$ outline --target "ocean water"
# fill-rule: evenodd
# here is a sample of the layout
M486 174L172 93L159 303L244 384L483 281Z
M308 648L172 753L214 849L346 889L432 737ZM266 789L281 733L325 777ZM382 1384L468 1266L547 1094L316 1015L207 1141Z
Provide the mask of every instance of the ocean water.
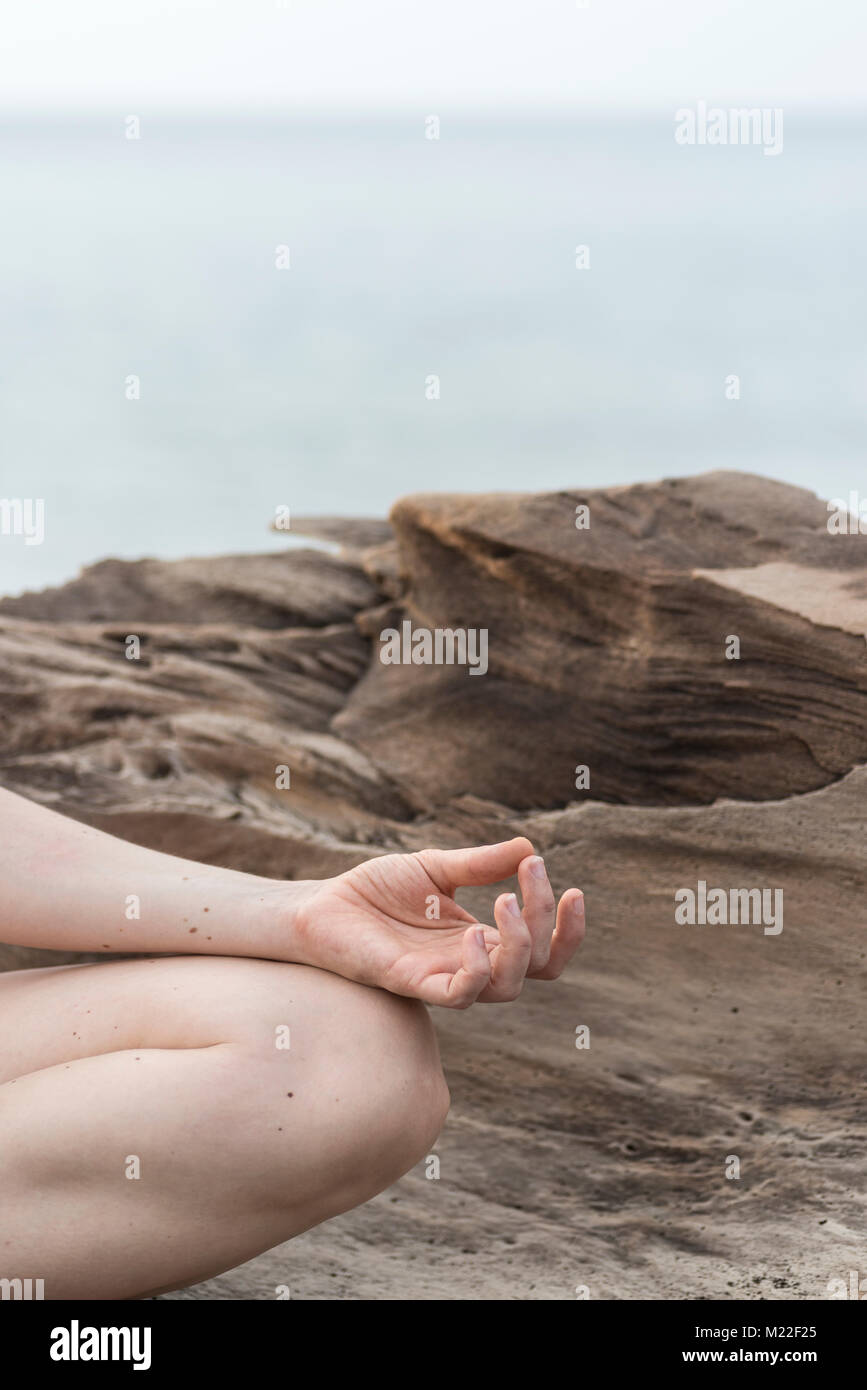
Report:
M127 140L124 114L29 119L0 125L2 339L0 343L0 497L45 499L43 544L0 534L0 593L60 582L102 556L212 554L286 545L267 530L276 511L381 515L403 493L436 490L520 490L623 483L719 468L754 470L836 497L867 485L864 463L867 367L867 123L787 111L783 154L769 158L760 147L679 146L669 113L637 119L441 115L440 139L428 140L420 116L273 119L141 116L141 139ZM589 247L589 268L576 269L576 246ZM725 396L730 375L740 378L740 399ZM289 247L289 268L275 265L279 246ZM126 399L131 376L139 378L140 399Z

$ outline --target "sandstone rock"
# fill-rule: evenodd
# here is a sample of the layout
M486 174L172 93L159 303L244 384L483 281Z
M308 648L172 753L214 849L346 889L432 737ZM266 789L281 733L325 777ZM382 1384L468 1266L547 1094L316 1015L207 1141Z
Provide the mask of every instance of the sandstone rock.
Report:
M584 887L590 928L582 953L557 987L531 983L510 1007L435 1013L454 1104L440 1143L441 1180L426 1181L423 1166L373 1202L178 1298L270 1298L281 1282L298 1298L571 1299L580 1283L595 1297L818 1298L862 1256L866 1221L860 1181L867 1093L863 1065L867 769L867 537L828 535L825 506L806 492L742 474L714 474L635 488L525 496L409 498L394 509L393 524L305 520L309 533L342 546L336 557L318 551L178 562L103 562L62 589L0 601L0 782L75 817L155 848L282 878L328 875L384 850L467 844L527 833L547 858L555 888ZM490 674L477 678L449 667L385 667L377 660L378 632L409 617L415 625L489 627ZM698 883L783 890L784 928L676 924L674 893ZM0 969L68 958L0 946ZM142 638L141 661L127 661L123 641L131 629ZM484 917L496 889L462 895ZM590 764L591 790L575 791L575 764ZM291 790L275 788L275 764L291 766ZM574 529L575 506L590 505L590 530ZM740 636L741 661L725 660L725 637ZM739 1154L742 1178L726 1180L725 1161ZM575 1048L577 1026L590 1027L590 1049Z
M489 671L474 679L465 666L384 665L374 658L333 725L395 779L420 811L467 792L523 807L558 807L571 797L576 765L589 766L592 795L607 801L651 804L713 801L718 795L766 800L827 785L867 757L867 538L828 534L826 506L809 492L746 475L721 473L628 488L522 496L420 496L403 500L392 510L406 591L392 619L408 618L417 629L487 629ZM589 507L590 529L575 529L576 506ZM740 660L726 659L729 637L740 639Z
M42 620L119 621L127 625L144 621L151 624L227 622L273 629L296 625L320 627L350 619L359 606L374 600L375 592L358 566L320 551L295 548L284 553L197 558L175 561L145 559L137 561L105 560L84 569L78 579L57 588L0 599L0 614Z
M374 518L322 517L291 517L291 532L295 534L338 544L344 552L357 553L383 545L393 540L393 529L388 521Z
M376 1200L177 1298L271 1298L276 1284L287 1283L294 1299L574 1300L577 1285L589 1285L592 1298L825 1299L828 1280L857 1267L867 1222L861 1175L867 1100L863 1036L867 769L861 767L831 787L781 801L682 808L647 808L587 803L526 818L485 802L463 806L488 832L529 834L550 865L555 889L580 881L588 902L588 935L578 959L556 988L530 981L514 1006L435 1013L453 1109L435 1152L440 1159L440 1180L426 1180L424 1163ZM722 884L782 886L785 894L784 931L771 938L758 926L683 926L674 921L674 890L699 878ZM404 834L405 843L462 843L468 827L449 809L442 820ZM495 889L467 891L462 900L480 915L487 915ZM740 1179L724 1176L729 1155L740 1156ZM579 1024L590 1029L590 1048L574 1046Z

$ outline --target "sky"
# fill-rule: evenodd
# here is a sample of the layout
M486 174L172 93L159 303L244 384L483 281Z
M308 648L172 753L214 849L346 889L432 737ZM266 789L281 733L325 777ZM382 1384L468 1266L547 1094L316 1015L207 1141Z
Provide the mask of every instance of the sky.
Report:
M36 6L6 1L0 24L0 108L17 110L170 109L278 110L295 108L366 111L402 107L427 110L606 107L621 110L668 108L692 102L851 108L865 104L866 0L186 0L43 0Z

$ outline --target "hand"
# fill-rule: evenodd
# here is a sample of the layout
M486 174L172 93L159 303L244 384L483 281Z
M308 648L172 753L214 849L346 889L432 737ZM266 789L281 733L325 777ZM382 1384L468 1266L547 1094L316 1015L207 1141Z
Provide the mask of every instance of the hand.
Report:
M517 998L525 978L556 979L583 939L585 927L583 893L569 888L556 905L543 861L524 837L495 845L457 850L431 850L375 858L319 885L312 885L296 916L295 928L302 954L297 958L355 981L459 1010L475 1002L504 1002ZM494 905L495 927L482 924L453 900L457 887L500 882L517 871L523 902L523 912L514 894L500 894Z

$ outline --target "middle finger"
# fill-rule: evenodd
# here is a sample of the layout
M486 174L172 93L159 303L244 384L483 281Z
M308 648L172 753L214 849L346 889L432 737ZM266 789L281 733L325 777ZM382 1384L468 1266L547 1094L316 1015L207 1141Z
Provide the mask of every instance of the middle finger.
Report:
M530 961L532 945L531 933L523 917L515 895L509 894L499 896L495 904L494 911L501 941L491 954L491 983L478 997L485 1002L503 1002L515 999L520 993Z
M556 916L556 904L543 859L535 855L524 859L518 867L518 879L523 899L523 915L531 934L532 944L530 970L534 972L546 967L549 957Z

